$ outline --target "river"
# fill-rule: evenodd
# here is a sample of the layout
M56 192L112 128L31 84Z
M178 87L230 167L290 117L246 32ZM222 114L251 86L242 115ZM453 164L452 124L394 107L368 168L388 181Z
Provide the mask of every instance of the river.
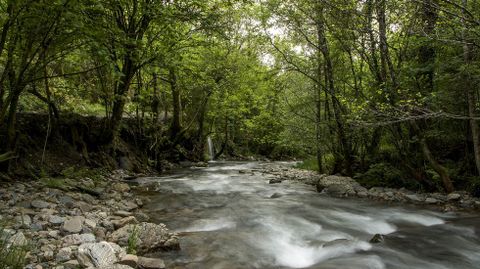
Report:
M312 186L296 183L268 184L268 177L259 171L268 163L212 163L209 167L184 169L162 177L140 179L140 183L156 183L155 190L147 195L151 199L144 207L154 222L163 222L172 230L180 234L181 251L155 254L165 259L168 268L210 269L289 268L334 269L390 268L413 269L417 268L454 269L480 268L480 215L460 214L434 212L423 208L403 205L389 205L366 200L333 198L316 192ZM385 241L378 244L372 244L368 241L376 234L386 234Z

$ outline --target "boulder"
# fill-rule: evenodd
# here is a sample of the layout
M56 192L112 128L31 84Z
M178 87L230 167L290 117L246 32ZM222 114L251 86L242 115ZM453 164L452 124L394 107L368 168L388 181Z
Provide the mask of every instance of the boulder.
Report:
M439 201L437 199L430 197L429 197L424 201L428 204L437 204Z
M179 244L178 239L175 234L170 233L163 223L159 225L156 224L143 222L139 224L129 224L113 232L110 236L110 240L122 246L127 246L129 240L132 236L136 236L136 251L141 254L150 252L161 249L179 249Z
M68 233L80 233L82 230L83 223L84 221L84 217L79 216L75 216L75 217L70 218L65 221L62 227L62 230Z
M166 269L165 264L163 260L158 258L151 258L139 257L138 260L138 264L140 268L149 269Z
M86 243L79 246L77 256L77 260L82 267L100 267L112 265L118 261L114 248L107 242L101 242L99 243Z
M334 196L342 196L346 194L351 188L349 186L342 184L334 184L327 186L324 191L328 194Z

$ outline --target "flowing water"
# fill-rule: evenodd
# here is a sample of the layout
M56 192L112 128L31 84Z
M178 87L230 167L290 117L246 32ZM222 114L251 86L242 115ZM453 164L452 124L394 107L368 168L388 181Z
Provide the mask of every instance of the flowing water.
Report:
M147 211L155 222L162 222L180 234L181 251L157 254L166 260L168 268L222 269L251 268L333 268L337 269L346 268L391 268L412 269L416 268L455 269L480 268L480 215L475 215L439 213L420 208L385 204L356 199L337 199L316 193L313 187L296 183L268 184L268 177L261 174L257 168L269 164L257 163L213 163L207 168L195 168L179 171L169 176L141 179L142 182L158 182L156 189L148 195L151 200L146 206ZM378 244L369 244L373 234L386 234L385 242ZM274 194L280 198L270 198Z

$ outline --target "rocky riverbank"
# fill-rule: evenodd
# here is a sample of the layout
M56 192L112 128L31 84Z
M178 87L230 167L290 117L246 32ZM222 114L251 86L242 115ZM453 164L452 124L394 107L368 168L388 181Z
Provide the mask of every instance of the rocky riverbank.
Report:
M162 224L149 223L149 218L141 209L144 201L133 194L133 187L123 181L130 176L120 170L105 178L94 180L87 178L72 180L67 179L60 181L18 183L2 184L0 191L0 264L12 269L14 263L21 263L24 255L26 268L38 269L47 268L63 269L76 268L116 268L120 269L137 268L164 268L164 262L160 259L141 257L153 252L179 249L177 234L172 233Z
M379 187L375 187L368 189L362 186L352 178L333 175L321 175L313 171L302 170L279 164L271 164L263 168L261 172L269 176L271 184L277 184L287 180L296 181L315 186L319 192L336 197L356 197L364 199L368 199L384 201L390 203L406 203L431 206L430 207L444 211L475 210L480 210L480 199L473 197L466 192L454 192L449 194L439 193L423 193L415 192L405 189L396 189Z

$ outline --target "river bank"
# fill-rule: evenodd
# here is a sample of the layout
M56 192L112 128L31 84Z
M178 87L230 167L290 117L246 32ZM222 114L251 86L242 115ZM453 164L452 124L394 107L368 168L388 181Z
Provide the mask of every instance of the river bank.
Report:
M480 198L472 197L469 193L462 191L457 191L449 194L441 193L424 193L411 191L404 188L400 189L377 187L373 187L369 189L362 186L352 178L334 175L319 174L313 171L304 170L295 168L285 163L273 163L259 170L268 177L271 184L278 184L284 181L292 181L299 182L316 187L318 192L335 197L354 197L362 199L367 199L379 201L383 201L390 204L402 204L402 203L428 206L430 208L446 212L453 211L472 211L470 210L480 211Z
M178 249L179 245L177 235L169 231L164 224L149 223L150 217L143 212L144 199L135 196L133 190L135 186L125 183L125 179L133 177L122 170L117 170L109 176L95 179L85 178L73 180L69 179L58 180L8 183L2 183L0 191L0 257L0 265L15 268L14 264L27 264L26 268L38 269L47 268L63 269L74 268L116 268L121 269L138 268L166 268L162 259L142 258L152 252Z

